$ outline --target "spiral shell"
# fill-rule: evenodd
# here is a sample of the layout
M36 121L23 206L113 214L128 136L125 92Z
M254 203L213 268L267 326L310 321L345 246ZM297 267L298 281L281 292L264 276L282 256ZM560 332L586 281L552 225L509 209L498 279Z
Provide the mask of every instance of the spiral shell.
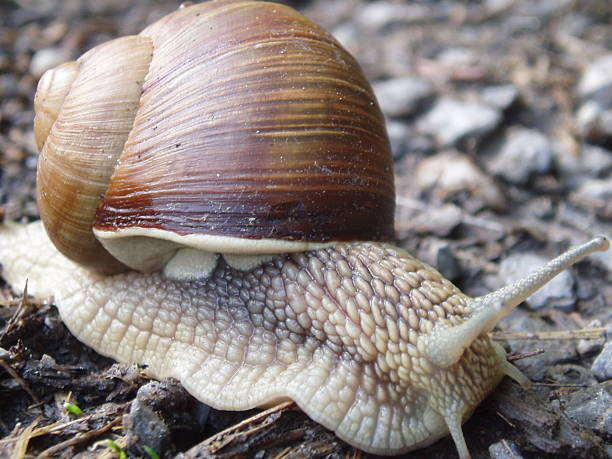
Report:
M122 268L110 257L100 255L100 242L129 266L151 271L169 260L180 245L215 252L262 254L302 250L330 241L367 240L382 241L393 238L394 195L392 161L383 118L370 87L356 61L330 35L291 8L271 3L227 0L209 2L177 10L145 29L140 35L116 39L96 47L77 60L51 71L65 76L44 75L38 92L52 93L60 85L59 95L38 95L36 112L39 142L43 145L39 168L39 202L46 229L59 250L77 262L108 273ZM123 237L139 243L129 255ZM156 259L142 251L155 245ZM54 109L45 108L51 99ZM49 129L54 112L57 117Z

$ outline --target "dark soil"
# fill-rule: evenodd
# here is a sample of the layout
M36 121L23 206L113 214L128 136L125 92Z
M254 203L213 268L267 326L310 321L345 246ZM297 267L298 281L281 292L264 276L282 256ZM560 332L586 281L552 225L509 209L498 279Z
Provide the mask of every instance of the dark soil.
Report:
M407 75L431 83L431 93L401 114L388 113L394 148L398 202L396 227L399 244L440 270L468 294L479 295L505 283L501 263L512 256L534 253L547 259L596 234L612 235L612 137L603 129L585 129L577 114L588 96L578 94L577 86L589 65L612 49L612 6L608 0L530 2L526 0L416 2L348 0L288 2L334 33L362 64L367 75L374 83ZM63 326L53 305L43 298L24 297L23 292L12 292L0 279L0 457L119 457L118 449L133 457L149 457L142 445L151 446L161 457L364 457L288 403L264 412L222 412L209 409L189 396L176 381L152 382L139 367L116 364L79 343ZM587 259L571 269L570 284L562 298L549 292L540 307L521 307L501 324L498 336L512 353L525 354L516 364L536 383L528 392L506 379L463 426L467 443L474 458L497 457L610 457L612 437L609 408L612 390L609 374L594 373L591 367L610 337L610 304L612 300L612 257L605 254ZM134 33L179 5L173 1L0 0L0 210L6 219L31 220L38 218L35 196L36 148L32 130L35 85L44 69L75 58L92 47L111 38ZM425 123L427 113L444 97L465 101L482 101L485 91L504 85L517 93L508 104L497 109L499 120L491 128L444 141L445 126L432 131ZM549 164L518 177L498 169L505 143L511 134L526 128L542 135L550 143ZM469 184L432 179L430 175L447 174L443 165L468 162L476 172ZM449 437L408 457L446 458L457 453ZM74 405L83 413L69 412Z

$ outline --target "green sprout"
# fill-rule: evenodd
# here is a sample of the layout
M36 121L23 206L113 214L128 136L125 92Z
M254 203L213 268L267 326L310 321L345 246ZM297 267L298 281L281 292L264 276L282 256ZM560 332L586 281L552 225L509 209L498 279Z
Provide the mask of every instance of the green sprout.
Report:
M146 452L151 459L160 459L158 454L156 453L154 449L146 445L142 445L143 450Z
M127 455L125 451L117 445L114 441L110 440L109 440L107 444L107 447L115 451L118 455L118 459L127 459Z
M75 416L80 417L83 413L82 409L77 405L69 402L64 402L63 406L66 411Z

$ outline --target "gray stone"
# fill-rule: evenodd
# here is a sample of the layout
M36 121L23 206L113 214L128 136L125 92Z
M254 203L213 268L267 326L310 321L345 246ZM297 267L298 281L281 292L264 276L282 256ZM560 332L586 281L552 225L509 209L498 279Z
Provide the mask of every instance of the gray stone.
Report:
M478 138L490 132L497 127L501 120L501 112L487 105L471 102L465 102L443 96L435 104L430 111L425 114L418 124L420 130L435 137L442 146L451 146L467 137Z
M489 206L495 209L505 209L506 201L505 197L495 182L487 175L472 161L467 156L454 152L444 152L426 158L419 162L415 173L417 186L421 191L430 190L440 199L444 200L458 192L467 191L473 197L483 201Z
M597 200L603 200L601 201L612 199L612 177L607 179L593 179L585 182L577 191L578 194L590 199Z
M489 446L489 452L491 459L522 459L523 457L521 453L516 444L511 441L507 440L502 440Z
M576 155L566 149L559 149L557 157L560 170L564 180L572 189L575 189L587 180L596 177L601 177L612 171L612 151L606 149L595 145L586 144L582 146L580 153Z
M491 12L499 12L503 11L511 6L514 2L514 0L485 0L484 4L487 10Z
M526 129L521 129L513 132L503 143L500 150L495 156L490 164L490 170L510 182L517 184L525 184L533 175L545 173L549 171L552 164L553 155L550 143L546 137L538 131Z
M388 120L386 124L394 160L398 160L408 153L416 153L429 154L436 148L431 137L418 133L413 127L406 122L397 120Z
M400 77L373 83L373 88L382 110L385 115L389 117L399 117L411 115L419 109L424 101L432 96L433 92L433 88L431 84L423 80L410 77Z
M68 51L61 48L53 47L41 49L35 52L30 63L30 72L36 77L40 77L46 71L72 59L72 54Z
M595 360L591 368L594 377L599 381L604 381L612 378L612 342L608 342L602 351Z
M137 456L144 456L142 446L145 445L150 447L158 454L163 457L170 444L170 429L158 415L154 412L152 408L136 398L131 404L130 411L124 418L123 423L128 441L128 450L133 454Z
M523 16L521 15L536 17L540 19L543 23L552 16L558 14L572 4L573 0L540 0L535 2L529 1L518 3L518 7L517 16Z
M612 435L612 383L603 383L586 388L582 390L571 393L566 396L566 401L564 409L569 418L577 423L590 429L596 433L602 435Z
M447 67L452 68L458 68L472 66L477 64L479 59L479 54L475 49L455 46L456 47L449 47L442 50L437 56L437 60L442 63Z
M503 111L509 108L517 100L519 93L517 88L512 85L499 85L497 86L490 86L483 89L481 93L481 98L484 103L490 106Z
M612 176L604 179L591 179L584 181L581 185L575 192L571 194L571 199L579 204L600 209L605 213L612 213Z
M406 123L399 121L391 120L386 123L386 127L394 159L397 160L404 156L406 152L406 144L410 131L410 127Z
M432 10L426 5L422 5L415 3L393 3L389 1L379 0L380 1L369 2L360 6L355 16L355 21L359 26L371 29L383 29L392 25L413 23L432 18Z
M436 259L436 266L445 278L453 281L459 277L462 273L460 265L452 250L448 245L443 245L439 250Z
M612 53L602 56L591 63L582 76L578 84L578 92L582 97L587 97L607 87L612 86Z
M453 204L448 203L439 207L435 206L430 207L413 219L412 224L414 230L418 233L427 233L434 234L441 237L446 237L461 223L462 217L462 212L460 208Z
M574 281L570 272L566 270L562 272L554 278L526 300L526 304L532 309L540 309L544 307L554 307L569 311L573 310L575 299L573 289ZM502 261L500 268L500 274L505 284L509 284L518 280L547 263L549 259L533 253L524 252L512 254Z
M577 349L581 356L591 356L599 354L605 345L605 337L600 339L586 339L577 341ZM602 327L602 321L598 319L595 319L586 324L584 328L591 328ZM577 294L580 299L580 291L586 289L586 282L580 283L577 284ZM609 327L610 336L612 336L612 323ZM587 297L592 297L593 293Z
M593 142L600 142L609 137L612 137L612 101L603 97L586 101L579 109L576 115L576 125L579 133L585 140ZM612 99L612 87L607 90L610 94L609 99Z
M351 22L344 22L335 27L331 32L335 39L344 47L352 53L354 53L357 48L358 50L359 35L356 28L355 24Z

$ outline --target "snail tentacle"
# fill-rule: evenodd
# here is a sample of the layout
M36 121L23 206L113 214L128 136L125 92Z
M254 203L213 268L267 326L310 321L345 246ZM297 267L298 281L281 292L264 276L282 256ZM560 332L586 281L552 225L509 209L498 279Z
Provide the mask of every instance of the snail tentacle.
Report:
M426 342L427 353L432 362L441 367L448 368L460 359L465 349L479 336L492 330L498 322L516 307L545 284L561 272L594 252L608 250L610 243L607 238L601 236L567 251L518 281L483 296L471 299L468 306L473 311L471 317L459 325L452 326L442 323L428 336L423 338ZM512 376L517 374L513 369L511 376L519 382L524 378Z

